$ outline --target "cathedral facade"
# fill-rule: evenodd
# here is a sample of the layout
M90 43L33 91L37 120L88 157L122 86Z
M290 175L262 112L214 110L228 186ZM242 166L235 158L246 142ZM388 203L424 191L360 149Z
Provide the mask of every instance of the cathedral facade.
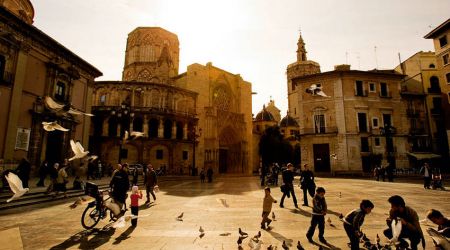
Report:
M177 35L158 27L140 27L131 32L128 37L122 81L98 81L95 85L93 105L94 118L91 136L91 148L104 161L111 163L121 162L151 164L157 168L164 167L169 174L191 174L193 169L212 168L215 173L249 173L251 164L250 150L251 146L251 84L245 81L238 75L230 73L214 66L210 63L204 66L199 64L189 65L186 72L179 74L179 43ZM133 140L124 140L125 132L143 132L143 136Z

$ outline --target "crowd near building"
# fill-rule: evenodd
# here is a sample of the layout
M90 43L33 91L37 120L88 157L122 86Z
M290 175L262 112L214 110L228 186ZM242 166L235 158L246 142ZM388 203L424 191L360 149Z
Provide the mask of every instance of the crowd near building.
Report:
M159 27L138 27L128 34L122 80L94 81L103 73L33 25L34 10L30 0L5 0L0 2L0 157L3 162L16 162L27 157L35 169L44 160L58 163L71 156L70 140L78 141L103 162L114 164L118 162L139 163L150 163L173 174L193 174L209 167L216 173L250 174L259 168L258 142L267 127L278 126L285 139L289 141L300 157L299 164L309 164L315 172L331 173L346 172L370 172L374 167L388 164L398 169L416 168L426 160L442 166L449 159L450 123L450 35L450 18L424 37L433 40L435 52L418 52L391 70L353 70L350 65L337 65L333 71L321 72L319 63L308 60L305 42L300 34L297 44L297 60L286 68L288 109L285 117L272 100L253 118L252 111L252 85L241 76L217 67L210 62L205 65L194 63L188 66L185 72L179 74L180 43L176 34ZM56 122L70 131L45 131L41 122ZM48 97L63 107L57 111L47 103ZM93 113L93 117L70 113L69 108L84 113ZM83 161L75 161L75 167L82 166Z

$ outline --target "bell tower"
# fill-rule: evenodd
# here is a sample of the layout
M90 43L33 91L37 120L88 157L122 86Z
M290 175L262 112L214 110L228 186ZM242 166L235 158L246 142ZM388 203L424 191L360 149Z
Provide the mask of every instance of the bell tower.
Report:
M307 52L305 48L305 44L301 35L301 32L297 43L298 48L296 52L297 52L297 62L303 61L307 61L307 57L306 54Z

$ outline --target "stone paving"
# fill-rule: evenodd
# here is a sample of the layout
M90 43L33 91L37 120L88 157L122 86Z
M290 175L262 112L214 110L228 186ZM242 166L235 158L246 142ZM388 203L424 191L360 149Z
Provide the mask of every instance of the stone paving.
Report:
M295 209L291 199L285 199L284 209L275 204L273 210L277 220L271 223L271 230L266 231L260 229L262 202L264 191L259 185L258 177L224 177L216 179L211 183L201 183L196 178L183 181L179 178L159 183L161 191L157 194L157 200L148 208L140 209L139 214L147 217L139 218L137 228L129 227L114 229L107 227L107 220L100 221L96 230L84 230L79 222L85 206L79 206L72 210L67 206L75 199L68 200L64 203L47 204L38 208L22 208L15 210L0 211L0 249L28 249L237 249L238 230L239 226L251 236L243 241L242 249L251 249L248 244L252 236L261 230L263 243L260 249L267 249L268 245L277 246L280 250L283 241L287 242L291 249L296 249L297 240L301 242L306 249L319 249L318 245L308 243L305 235L310 222L311 207L302 207ZM389 208L388 197L395 194L403 196L407 204L418 211L420 219L424 219L426 211L430 208L438 209L450 216L450 191L424 190L420 183L392 183L369 180L326 178L316 178L316 185L325 187L329 212L327 217L331 218L333 226L326 225L325 236L329 244L323 249L348 249L346 244L348 240L342 226L337 217L340 213L345 213L357 207L361 199L371 199L375 205L373 212L366 219L362 228L369 238L374 239L378 233L384 242L386 240L382 235ZM281 197L279 187L272 187L272 195L279 201ZM296 186L297 198L302 205L302 191ZM433 249L430 238L426 235L427 245L426 249ZM200 237L199 229L200 225L205 231L204 237ZM183 212L183 221L177 221L176 217ZM423 230L432 224L422 224ZM313 239L318 242L317 231Z

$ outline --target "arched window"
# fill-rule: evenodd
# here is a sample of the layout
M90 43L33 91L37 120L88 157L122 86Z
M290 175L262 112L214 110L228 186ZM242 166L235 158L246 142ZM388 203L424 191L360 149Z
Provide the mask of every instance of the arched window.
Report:
M108 136L113 137L117 136L117 132L118 122L116 118L115 117L111 117L110 119L109 117L108 124Z
M434 76L433 75L430 79L430 89L435 91L436 92L440 92L439 80L438 77Z
M177 122L176 125L176 139L180 140L183 139L183 123L181 122Z
M164 138L166 139L170 139L172 136L172 126L173 122L170 120L165 120L164 123Z
M158 136L158 132L159 122L156 118L153 118L149 120L149 130L148 135L149 133L149 138L156 138Z
M429 66L429 68L435 68L435 66L432 62Z
M143 119L140 117L135 117L133 121L133 131L136 131L143 132Z

